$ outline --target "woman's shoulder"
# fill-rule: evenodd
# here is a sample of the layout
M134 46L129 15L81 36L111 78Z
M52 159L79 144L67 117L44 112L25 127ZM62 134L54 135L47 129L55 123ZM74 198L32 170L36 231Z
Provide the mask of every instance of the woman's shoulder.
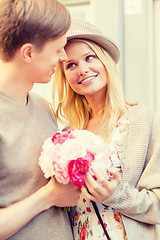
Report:
M138 125L142 127L143 129L144 125L145 125L151 128L152 130L153 125L155 125L160 126L160 119L158 115L151 107L147 106L142 102L140 102L134 105L135 106L130 107L128 111L129 111L130 124Z
M153 109L151 107L147 106L142 102L138 102L137 104L133 105L128 109L130 110L128 110L130 115L136 118L136 117L140 117L141 116L142 118L146 118L147 116L149 117L153 117L153 116L155 113Z
M143 111L141 110L148 111L152 110L149 106L145 105L141 100L140 102L138 102L134 104L133 103L129 109L135 110L135 111L139 110Z

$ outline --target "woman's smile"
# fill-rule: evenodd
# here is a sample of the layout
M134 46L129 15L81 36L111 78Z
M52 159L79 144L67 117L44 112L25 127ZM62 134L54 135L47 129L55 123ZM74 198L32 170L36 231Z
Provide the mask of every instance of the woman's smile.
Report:
M93 82L95 82L93 81L97 78L98 74L95 74L97 75L87 77L82 79L79 83L78 81L78 84L89 84Z

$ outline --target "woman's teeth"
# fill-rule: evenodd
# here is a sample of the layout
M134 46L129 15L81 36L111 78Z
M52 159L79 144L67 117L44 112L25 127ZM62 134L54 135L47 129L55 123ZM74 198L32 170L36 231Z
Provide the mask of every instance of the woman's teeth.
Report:
M90 77L89 77L85 79L78 83L81 84L82 84L90 81L96 78L98 75Z

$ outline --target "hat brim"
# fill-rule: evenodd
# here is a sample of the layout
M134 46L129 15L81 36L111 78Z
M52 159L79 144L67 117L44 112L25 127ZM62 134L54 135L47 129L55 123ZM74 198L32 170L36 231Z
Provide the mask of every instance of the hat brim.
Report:
M108 38L102 35L98 35L94 34L95 35L89 34L79 34L75 35L71 35L67 36L67 41L74 39L83 39L95 42L96 43L97 43L106 50L115 62L118 63L120 56L120 52L118 48L114 43L113 41L112 41Z

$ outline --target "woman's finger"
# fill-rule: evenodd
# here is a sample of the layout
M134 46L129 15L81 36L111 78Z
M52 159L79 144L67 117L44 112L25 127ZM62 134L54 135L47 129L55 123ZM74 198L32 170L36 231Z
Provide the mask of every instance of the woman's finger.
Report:
M118 186L121 180L121 174L117 169L111 168L108 170L109 178L106 172L106 176L102 175L98 172L94 171L94 177L89 173L86 174L86 178L85 182L87 189L85 189L85 196L91 200L100 202L106 199L110 196L111 196ZM87 191L88 188L88 193Z
M82 186L81 190L85 197L90 200L93 201L97 200L91 195L86 187Z
M97 180L102 186L106 188L110 188L111 185L112 187L112 185L117 183L117 185L120 183L121 179L121 172L119 171L117 171L117 169L113 167L111 169L110 167L106 173L106 177L103 173L103 176L101 173L94 171L94 174Z

